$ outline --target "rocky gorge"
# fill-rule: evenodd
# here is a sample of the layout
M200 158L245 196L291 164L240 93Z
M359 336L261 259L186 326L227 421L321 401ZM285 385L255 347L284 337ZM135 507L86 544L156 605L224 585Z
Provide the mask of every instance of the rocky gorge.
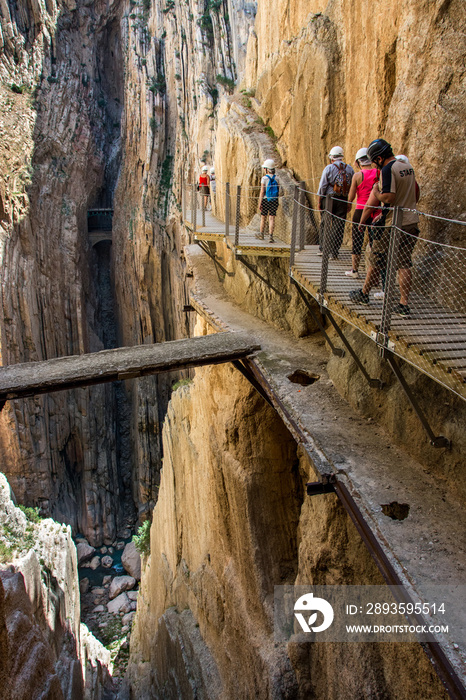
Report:
M0 4L0 239L2 303L1 354L4 365L85 353L113 347L157 343L213 332L216 325L185 309L203 281L201 267L195 273L181 214L183 184L195 181L201 163L215 167L220 194L225 182L257 187L264 158L274 157L282 182L316 185L330 147L338 142L349 155L378 135L385 136L399 152L410 154L421 187L423 209L465 220L462 125L464 117L464 3L460 0L389 0L375 12L366 0L355 1L133 0L3 0ZM1 467L18 502L45 517L29 537L41 546L2 565L0 607L1 686L6 700L17 698L192 698L445 698L447 693L420 645L388 645L383 654L377 645L286 645L273 642L273 585L289 583L382 584L383 579L350 518L334 494L319 500L305 498L305 484L318 478L318 469L284 421L230 365L197 369L175 390L179 373L116 382L7 402L0 416ZM289 289L286 260L256 258L256 270L280 289L278 295L241 264L221 281L223 299L302 347L316 360L315 374L350 405L357 419L384 426L394 450L400 448L460 504L464 498L464 402L411 367L407 370L434 429L449 434L453 448L440 454L429 447L410 405L371 345L354 329L347 333L374 375L385 377L385 390L368 390L349 357L334 358L316 338L317 329L294 288ZM86 213L95 207L113 209L112 240L91 245ZM150 555L144 556L141 573L131 562L131 537L141 523L151 521ZM2 503L1 524L27 532L28 523L7 496ZM443 230L435 222L423 232L432 239L459 244L456 227ZM20 652L18 612L32 645ZM117 655L122 661L118 673L129 673L122 684L111 666ZM329 397L337 423L343 404ZM127 551L126 572L114 568ZM330 427L325 440L336 441ZM358 430L348 440L358 443Z

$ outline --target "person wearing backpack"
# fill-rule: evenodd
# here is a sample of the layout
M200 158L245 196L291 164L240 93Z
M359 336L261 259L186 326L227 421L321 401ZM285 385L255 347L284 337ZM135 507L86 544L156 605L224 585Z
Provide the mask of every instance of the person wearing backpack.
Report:
M330 230L330 254L334 259L338 259L338 253L343 241L344 228L347 215L347 200L354 172L353 168L343 161L344 153L342 147L334 146L329 153L330 164L325 167L322 173L318 190L318 209L322 212L325 206L325 198L328 194L332 195L332 224ZM322 254L324 227L324 219L322 215L320 229L319 254Z
M348 213L351 209L351 204L356 196L356 207L353 215L352 238L352 269L345 272L345 275L356 279L360 277L358 272L365 232L365 228L361 228L359 224L366 204L372 191L373 186L379 177L379 173L377 169L373 167L371 162L367 155L367 148L360 148L356 154L355 159L355 164L359 170L355 174L352 179L350 190L348 196ZM382 211L373 208L371 212L372 219Z
M264 240L264 232L268 217L269 233L269 242L273 244L274 240L275 217L278 209L279 185L275 175L275 162L271 159L264 160L263 166L265 173L261 180L261 188L259 198L259 211L261 215L260 233L254 235L260 240Z

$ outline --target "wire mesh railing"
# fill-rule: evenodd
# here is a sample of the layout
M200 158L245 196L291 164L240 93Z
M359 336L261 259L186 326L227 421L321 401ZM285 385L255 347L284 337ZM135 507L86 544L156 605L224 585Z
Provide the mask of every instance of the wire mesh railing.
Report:
M449 374L462 382L466 381L466 246L452 244L464 242L466 222L444 219L416 212L417 224L410 224L412 212L398 208L391 209L393 219L390 226L354 225L347 216L349 207L337 204L330 195L318 203L315 194L297 189L294 200L294 232L290 253L290 273L309 277L309 289L323 307L332 306L332 311L359 328L384 348L404 358L438 381L452 388L452 384L444 374ZM349 242L356 227L368 252L358 276L352 274L350 250L343 245L345 238ZM300 213L304 208L313 214L314 249L302 245L303 237L299 223Z
M466 269L465 222L417 212L419 233L412 232L405 222L410 220L410 210L391 209L391 226L352 223L354 205L333 196L322 197L306 188L304 182L294 186L293 192L281 190L273 206L264 207L259 186L243 187L217 181L215 190L208 198L192 184L183 187L183 215L195 231L223 235L235 248L260 246L261 236L267 247L270 237L289 246L291 276L307 275L311 283L308 288L323 307L331 305L332 311L360 329L381 347L395 353L451 389L453 384L444 378L446 373L460 381L466 381ZM348 275L352 270L351 241L357 234L361 256L359 273Z
M194 229L202 234L203 229L222 234L235 246L246 246L261 245L260 241L267 243L281 242L288 246L291 240L293 201L293 194L288 187L281 187L277 198L268 199L260 186L233 186L216 180L216 191L207 196L195 185L184 185L183 190L182 208L184 220L191 224Z

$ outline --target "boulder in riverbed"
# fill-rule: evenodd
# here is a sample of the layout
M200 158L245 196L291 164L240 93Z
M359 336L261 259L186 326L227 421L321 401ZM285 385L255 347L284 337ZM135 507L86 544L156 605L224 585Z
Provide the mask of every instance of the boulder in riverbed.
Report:
M133 541L132 541L126 545L122 555L122 563L125 569L131 576L137 580L140 580L141 576L141 558L139 553L136 549L135 545Z
M128 576L120 576L114 578L110 584L109 595L109 599L114 599L123 592L131 589L135 587L136 581L134 577Z

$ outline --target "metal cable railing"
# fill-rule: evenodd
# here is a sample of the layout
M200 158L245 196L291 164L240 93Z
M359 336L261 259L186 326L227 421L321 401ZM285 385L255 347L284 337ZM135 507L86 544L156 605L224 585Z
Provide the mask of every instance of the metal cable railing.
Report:
M464 241L464 222L421 213L417 235L403 224L403 218L414 212L392 207L393 220L390 226L362 225L359 230L365 234L366 261L362 261L359 278L346 275L351 269L350 250L343 245L344 239L350 239L354 224L344 216L335 213L335 200L328 196L320 216L316 211L315 194L296 187L294 202L295 233L292 237L290 256L290 276L301 281L320 304L359 328L380 346L398 355L451 389L458 382L466 382L466 247L452 243ZM314 245L303 245L298 222L302 209L314 214L320 242L320 250ZM460 389L455 392L464 397L464 391Z
M261 224L266 224L262 231L266 245L270 234L270 224L273 217L273 237L290 247L290 275L305 286L321 305L357 327L384 349L390 350L463 397L464 391L453 388L466 381L466 248L464 244L464 221L446 218L419 211L419 236L404 231L403 219L414 213L409 209L388 208L393 219L390 226L376 226L371 223L353 225L351 210L353 205L332 196L323 198L300 183L291 195L281 191L271 216L261 216L259 209L259 188L235 186L218 181L208 200L192 184L183 187L183 215L194 231L223 236L236 248L260 246ZM352 269L350 243L357 228L363 237L361 261L358 278L344 274ZM206 204L213 209L207 212Z

